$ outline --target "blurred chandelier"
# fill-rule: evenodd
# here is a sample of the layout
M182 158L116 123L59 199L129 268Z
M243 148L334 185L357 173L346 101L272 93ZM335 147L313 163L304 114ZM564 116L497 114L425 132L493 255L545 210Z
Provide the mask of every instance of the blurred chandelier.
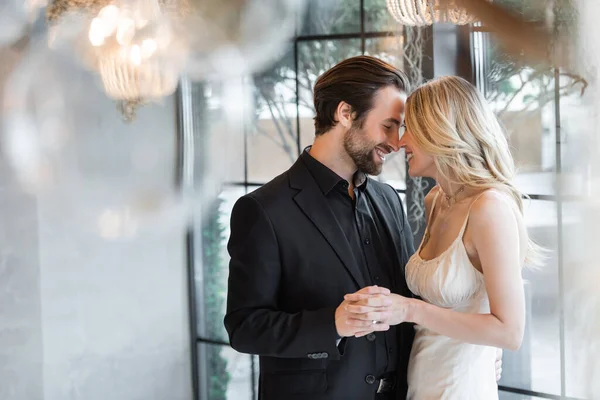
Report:
M463 8L457 5L455 0L448 0L442 4L441 0L386 0L388 10L395 20L403 25L410 26L423 26L430 25L436 22L457 24L462 25L475 22L476 18L470 14Z
M91 60L91 65L100 75L104 90L109 97L119 101L119 109L126 120L132 120L135 116L135 110L140 104L172 94L176 90L185 52L182 47L178 45L172 25L173 21L171 17L177 12L177 0L131 0L122 2L102 0L55 0L49 9L47 17L50 22L56 21L63 14L69 11L93 16L86 32L87 38L86 54Z

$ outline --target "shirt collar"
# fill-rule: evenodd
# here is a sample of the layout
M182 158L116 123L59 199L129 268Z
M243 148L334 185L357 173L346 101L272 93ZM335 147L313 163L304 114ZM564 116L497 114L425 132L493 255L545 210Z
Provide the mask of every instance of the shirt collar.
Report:
M333 171L310 155L309 151L312 146L309 146L302 152L301 157L303 161L316 181L322 192L326 195L337 185L343 183L348 183ZM361 190L365 190L368 180L366 174L361 171L357 171L353 177L353 182L355 187Z

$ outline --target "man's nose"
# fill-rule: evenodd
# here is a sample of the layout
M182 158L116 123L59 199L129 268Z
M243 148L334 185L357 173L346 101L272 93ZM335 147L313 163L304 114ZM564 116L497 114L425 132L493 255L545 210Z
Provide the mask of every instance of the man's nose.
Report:
M395 138L388 139L387 144L392 148L394 152L398 152L400 150L401 146L401 139L398 137L393 137Z

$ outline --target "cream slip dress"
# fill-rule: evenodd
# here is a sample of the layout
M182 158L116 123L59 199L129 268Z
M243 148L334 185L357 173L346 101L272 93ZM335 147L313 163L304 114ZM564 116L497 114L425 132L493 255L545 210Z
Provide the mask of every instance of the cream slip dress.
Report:
M410 357L408 372L408 400L436 400L441 399L464 400L498 400L498 392L495 368L496 348L466 343L441 335L415 324L415 337ZM452 244L439 256L430 260L425 260L420 257L422 242L416 252L409 260L406 266L406 280L411 291L425 301L437 306L465 313L489 313L489 303L482 273L475 268L470 261L462 239L466 228L473 203L479 198L480 194L471 203L459 234ZM435 195L428 221L430 221L439 195L439 190Z

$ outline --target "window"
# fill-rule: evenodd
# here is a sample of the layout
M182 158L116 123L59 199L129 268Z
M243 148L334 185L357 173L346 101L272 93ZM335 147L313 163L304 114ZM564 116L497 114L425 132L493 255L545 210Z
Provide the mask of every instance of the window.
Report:
M523 272L526 280L527 320L525 339L522 347L517 353L505 352L503 374L500 384L502 392L501 399L543 398L564 399L583 397L583 393L578 393L575 358L569 346L569 325L563 312L565 285L564 273L570 263L577 262L577 253L567 248L564 241L566 232L572 232L578 217L574 203L585 194L583 183L584 171L577 171L574 159L586 155L578 145L578 124L583 119L576 117L584 82L553 67L527 66L503 51L493 35L480 25L474 25L472 37L475 80L505 127L518 169L516 184L519 189L530 196L532 200L525 200L525 220L532 239L551 251L549 259L541 270ZM542 21L547 10L537 2L528 0L501 0L502 4L523 15L534 24ZM553 10L556 23L566 27L573 26L573 5L568 2L561 2Z
M375 55L399 67L403 67L403 32L388 16L385 1L377 0L311 0L297 30L298 34L278 61L267 70L244 79L243 90L250 90L255 102L255 110L245 110L242 126L235 126L236 134L229 140L237 157L227 174L227 184L221 191L217 200L203 210L202 228L194 231L191 245L194 304L195 334L197 338L197 351L195 355L197 367L197 389L200 400L250 400L257 399L258 357L238 353L229 346L223 323L226 297L228 266L226 246L229 234L229 219L233 205L239 197L265 183L290 167L304 149L314 138L312 89L318 76L343 59L360 54ZM191 84L194 135L201 135L202 129L220 129L225 89L222 84L205 82ZM382 179L396 188L401 198L405 199L405 169L403 156L396 156L390 160ZM205 162L199 162L194 166L195 174L201 176L206 167Z
M408 30L404 31L388 14L384 0L309 0L306 14L299 18L297 35L276 63L267 70L242 80L242 87L250 92L256 104L255 110L244 110L243 123L234 128L239 133L230 150L239 155L216 202L205 206L201 228L192 232L190 244L194 305L194 333L197 337L196 363L199 398L203 400L251 400L257 398L258 358L238 353L229 347L223 325L228 271L226 247L231 209L238 198L260 186L290 167L314 136L312 90L318 76L339 61L358 54L375 55L403 69ZM546 248L555 249L542 271L525 271L528 319L526 334L522 349L515 353L505 352L500 399L573 399L583 396L573 390L577 377L574 352L569 347L568 317L561 312L565 290L563 271L577 261L578 250L564 247L563 238L571 233L578 218L574 205L584 193L582 171L578 171L574 159L585 154L577 139L579 130L578 105L581 82L554 69L522 66L505 54L484 27L474 25L471 37L474 78L506 128L519 170L517 186L532 198L525 201L526 223L533 239ZM197 98L192 106L195 120L194 135L219 124L222 87L216 83L192 84ZM380 180L390 183L404 200L407 192L405 161L401 155L389 159ZM525 0L494 0L517 9L533 21L539 21L542 15ZM407 207L422 207L409 195ZM559 186L558 173L568 178ZM195 172L201 175L203 170L200 164ZM561 17L568 23L568 13Z

